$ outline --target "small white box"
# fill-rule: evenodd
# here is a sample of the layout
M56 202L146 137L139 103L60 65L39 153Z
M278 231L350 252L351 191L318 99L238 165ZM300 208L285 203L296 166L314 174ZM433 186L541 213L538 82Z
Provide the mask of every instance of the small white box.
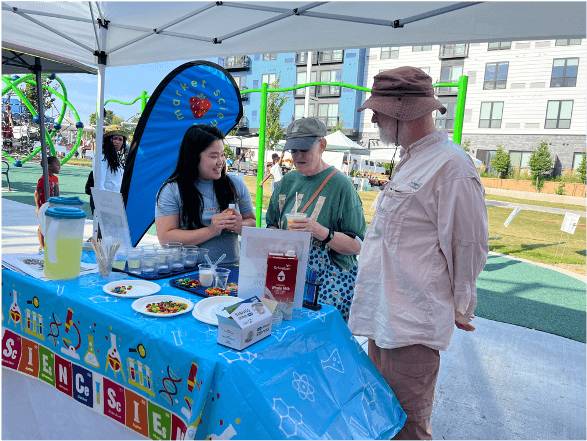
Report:
M223 345L237 350L241 350L266 337L271 335L272 321L272 315L270 311L257 296L255 296L225 308L217 314L218 322L218 327L217 342Z

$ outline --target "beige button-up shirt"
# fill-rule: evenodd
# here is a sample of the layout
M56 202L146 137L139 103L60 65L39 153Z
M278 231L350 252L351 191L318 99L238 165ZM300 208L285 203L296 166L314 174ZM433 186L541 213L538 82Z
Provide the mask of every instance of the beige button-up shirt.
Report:
M446 133L434 132L406 148L390 182L378 197L376 212L365 238L359 260L359 269L348 323L353 334L371 338L380 348L394 348L417 344L422 344L434 349L445 350L448 346L453 332L455 320L465 324L472 319L476 304L476 279L485 265L488 249L488 228L483 186L471 159L460 147L448 140Z

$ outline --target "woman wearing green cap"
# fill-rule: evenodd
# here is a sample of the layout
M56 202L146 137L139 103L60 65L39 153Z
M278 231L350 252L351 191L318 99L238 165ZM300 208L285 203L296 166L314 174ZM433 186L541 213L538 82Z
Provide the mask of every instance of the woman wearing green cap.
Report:
M296 170L286 174L273 192L267 212L266 219L268 227L311 232L312 236L308 273L314 273L317 277L317 282L322 284L319 295L320 303L330 304L336 307L347 321L352 298L357 270L357 256L360 252L366 226L361 200L348 177L322 160L322 154L326 148L326 126L317 118L302 118L293 122L287 129L285 149L290 149ZM294 212L306 214L293 221L288 221L286 215Z

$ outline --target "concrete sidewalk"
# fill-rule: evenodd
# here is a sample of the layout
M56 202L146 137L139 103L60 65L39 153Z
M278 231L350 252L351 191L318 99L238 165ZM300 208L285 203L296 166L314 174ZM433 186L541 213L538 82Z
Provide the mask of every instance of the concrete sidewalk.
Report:
M498 201L487 198L486 203L487 206L493 206L503 208L512 208L520 207L522 210L533 211L564 215L568 212L578 214L579 216L586 217L585 211L577 210L570 210L559 208L543 206L524 204L513 202Z
M441 354L441 365L433 417L433 434L435 439L586 439L586 387L585 344L542 332L480 318L474 320L477 329L473 334L456 330L450 348ZM36 218L33 206L2 199L2 253L25 253L38 251ZM157 242L154 236L146 236L141 243ZM91 223L86 224L86 238L91 234ZM367 343L361 339L364 348Z

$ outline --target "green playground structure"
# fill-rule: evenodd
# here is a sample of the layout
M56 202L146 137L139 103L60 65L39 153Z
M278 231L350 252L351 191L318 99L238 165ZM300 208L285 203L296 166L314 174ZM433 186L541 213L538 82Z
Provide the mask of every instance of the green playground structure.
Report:
M75 119L75 125L77 130L75 143L69 153L65 156L61 162L63 164L67 163L76 152L81 142L83 133L83 124L76 109L68 99L66 86L59 77L52 74L48 78L56 81L61 86L62 94L47 84L43 84L42 88L61 101L61 107L58 118L52 129L45 131L45 137L51 156L56 154L53 139L61 129L61 125L68 107L73 114ZM1 76L5 86L2 90L2 96L10 92L15 94L31 114L33 118L33 123L38 117L38 113L35 107L18 86L22 84L28 84L36 87L35 74L27 74L27 75L11 77L7 75ZM23 158L19 162L24 164L38 154L41 150L41 146L34 149ZM15 163L16 159L3 150L2 153L3 157Z
M256 212L256 219L257 227L261 226L263 195L263 188L262 183L264 176L264 171L265 145L267 99L269 93L279 93L292 91L308 87L319 86L333 86L347 88L369 93L371 90L365 87L341 82L311 82L309 83L301 84L291 87L270 89L268 83L262 83L261 88L241 90L241 94L256 93L261 93L261 102L259 120L259 145L257 173L256 202L255 200ZM461 76L457 82L440 82L433 85L435 87L458 87L453 134L453 141L458 144L461 142L468 80L468 76Z

